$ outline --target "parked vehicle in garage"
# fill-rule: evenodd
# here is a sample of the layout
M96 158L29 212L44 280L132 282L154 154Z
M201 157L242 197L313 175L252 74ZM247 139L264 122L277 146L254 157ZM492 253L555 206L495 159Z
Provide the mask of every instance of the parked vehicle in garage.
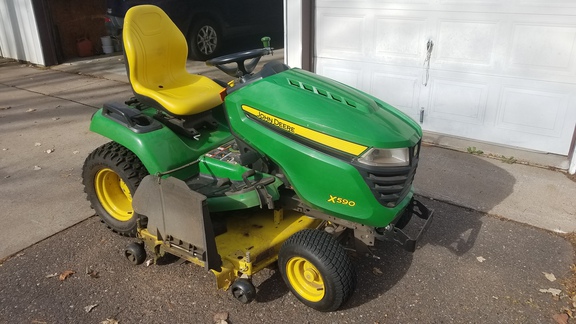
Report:
M234 38L253 35L272 35L283 31L283 0L213 0L209 1L201 0L107 0L107 13L108 19L106 26L111 36L121 37L124 17L128 9L138 4L153 4L163 9L182 32L187 40L189 48L188 54L190 59L199 60L205 60L215 57L223 47L224 43Z

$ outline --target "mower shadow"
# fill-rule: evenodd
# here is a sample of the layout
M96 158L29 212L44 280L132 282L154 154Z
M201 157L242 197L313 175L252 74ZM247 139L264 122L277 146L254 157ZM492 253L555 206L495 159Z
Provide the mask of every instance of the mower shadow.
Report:
M378 297L393 287L407 272L412 262L412 253L407 252L397 247L392 243L384 242L380 242L378 248L372 250L374 256L356 256L354 252L350 254L352 261L356 266L358 280L354 295L350 299L341 309L343 310L357 307L369 301ZM258 292L256 298L257 303L267 303L284 297L289 291L282 278L280 272L276 269L273 274L257 286Z
M363 256L352 260L356 265L356 269L358 278L355 292L348 302L340 310L353 309L381 296L396 285L407 273L413 261L413 254L404 250L393 243L389 242L379 242L376 248L372 249L373 256Z
M283 280L279 271L275 269L273 274L264 281L257 287L258 291L256 298L257 303L264 303L271 302L277 299L284 297L289 291Z

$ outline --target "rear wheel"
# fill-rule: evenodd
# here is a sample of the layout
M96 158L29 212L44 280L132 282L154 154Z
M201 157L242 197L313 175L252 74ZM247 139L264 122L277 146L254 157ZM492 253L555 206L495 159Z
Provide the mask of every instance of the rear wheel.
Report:
M138 214L134 213L132 206L132 197L141 181L148 173L138 157L128 149L115 142L110 142L94 150L87 158L83 167L83 181L88 200L91 202L91 206L100 217L104 223L114 231L122 235L131 236L136 236Z
M304 304L319 311L334 311L347 301L354 291L356 284L356 273L352 264L343 247L329 234L323 231L308 229L293 234L283 245L279 253L279 269L285 282L293 294Z

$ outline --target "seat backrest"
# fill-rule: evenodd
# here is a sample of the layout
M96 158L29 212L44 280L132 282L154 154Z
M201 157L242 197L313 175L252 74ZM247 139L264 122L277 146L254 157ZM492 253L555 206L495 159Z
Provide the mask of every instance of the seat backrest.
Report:
M148 97L150 92L158 90L164 85L169 85L183 74L187 74L186 65L188 50L186 40L181 32L163 10L156 6L150 5L139 5L129 9L125 17L123 35L128 74L129 80L135 93Z

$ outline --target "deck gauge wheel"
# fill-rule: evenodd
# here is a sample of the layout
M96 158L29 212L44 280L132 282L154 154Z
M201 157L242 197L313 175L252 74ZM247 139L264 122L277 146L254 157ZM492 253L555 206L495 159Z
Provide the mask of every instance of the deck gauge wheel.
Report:
M134 242L128 245L125 250L124 254L128 261L133 264L135 265L139 265L143 263L145 261L146 257L146 252L143 244Z
M236 280L231 286L231 292L234 298L244 304L247 304L254 300L256 296L256 289L252 283L249 280L240 278Z

